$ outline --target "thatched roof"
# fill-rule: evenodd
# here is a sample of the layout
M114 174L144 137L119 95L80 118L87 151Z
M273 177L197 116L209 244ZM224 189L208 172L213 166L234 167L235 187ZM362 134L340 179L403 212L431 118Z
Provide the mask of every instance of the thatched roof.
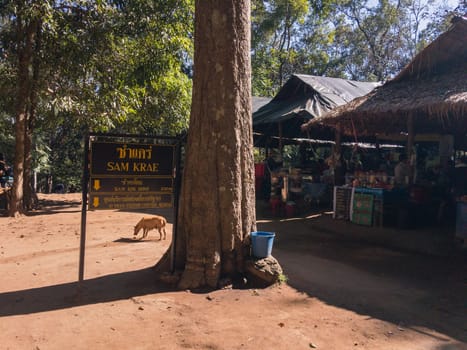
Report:
M353 134L364 135L396 133L407 132L407 120L411 117L414 121L414 129L416 133L431 133L436 132L457 134L461 136L467 134L467 20L463 18L455 18L450 29L441 35L422 51L393 79L365 96L358 98L343 106L336 108L324 116L313 120L303 125L303 130L312 129L318 125L331 126L335 127L339 124L343 133L349 135Z

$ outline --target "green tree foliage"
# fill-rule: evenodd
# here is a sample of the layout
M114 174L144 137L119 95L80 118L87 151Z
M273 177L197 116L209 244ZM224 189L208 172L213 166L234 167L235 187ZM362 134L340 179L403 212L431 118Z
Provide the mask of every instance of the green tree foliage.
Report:
M309 9L309 5L307 0L283 0L261 1L256 0L252 2L252 30L253 34L252 41L253 95L271 96L281 87L285 77L291 74L290 68L295 58L295 51L293 46L293 42L297 37L297 33L298 25L302 23Z
M383 80L400 70L409 60L407 48L402 37L401 20L404 14L401 1L393 3L389 0L379 0L375 6L370 6L369 1L352 1L342 4L343 11L346 15L352 24L351 40L349 42L351 55L350 60L353 64L348 66L351 76L358 79Z
M467 16L467 2L463 0L459 0L458 3L454 9L445 2L443 2L429 15L424 17L427 23L426 27L420 31L420 34L417 48L419 49L424 47L434 40L438 36L449 28L451 24L451 19L455 16Z
M110 1L107 5L102 2L86 1L87 4L97 3L85 9L76 9L71 13L57 12L57 19L60 29L55 31L57 37L50 42L57 51L56 57L60 59L59 66L63 67L54 86L50 86L51 96L49 110L53 112L52 118L61 113L69 114L68 118L74 116L78 125L87 125L89 129L97 131L163 133L170 132L174 134L186 128L189 111L191 86L188 77L182 71L184 60L192 55L192 43L188 36L192 31L192 5L190 1L142 1Z
M68 177L66 167L73 168L79 177L80 161L77 157L81 146L74 141L87 131L104 131L128 133L177 134L187 128L191 95L191 81L185 72L186 66L192 55L192 22L193 4L192 0L166 1L139 0L129 1L69 0L51 1L18 0L1 2L0 11L0 70L6 78L0 84L1 91L2 121L11 121L15 112L11 107L21 100L27 110L25 114L28 128L35 133L33 149L42 150L51 149L51 157L40 157L51 161L48 167L57 181L66 181ZM34 25L35 38L31 45L31 54L25 70L31 75L28 81L28 91L22 98L15 94L17 83L21 81L17 67L19 48L23 45L18 34L21 29L25 38L28 26ZM25 157L32 153L41 153L26 151Z
M418 52L438 35L445 30L453 13L451 9L442 6L438 12L433 9L440 4L434 0L368 0L282 1L258 1L253 1L252 18L252 44L253 94L259 96L274 96L285 80L292 74L297 73L328 76L370 81L385 80L397 74L410 60ZM461 2L456 13L462 13Z
M15 144L14 135L14 108L13 110L14 102L14 70L7 58L7 48L5 44L8 38L4 36L4 32L0 31L0 75L3 79L0 79L0 152L4 154L9 165L13 161ZM0 28L4 26L4 19L0 17Z
M10 164L13 162L15 142L14 137L14 125L13 112L12 108L14 99L13 98L14 95L12 90L11 77L12 73L7 64L0 62L0 75L3 79L0 79L0 146L0 152L3 153L6 158L7 163Z

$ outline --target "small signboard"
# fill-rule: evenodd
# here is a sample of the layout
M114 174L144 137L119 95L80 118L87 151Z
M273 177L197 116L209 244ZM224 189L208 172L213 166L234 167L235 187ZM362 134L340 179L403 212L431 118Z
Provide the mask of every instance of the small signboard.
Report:
M87 209L95 210L108 209L139 209L174 208L173 241L175 243L178 206L178 197L181 139L169 137L157 137L130 135L116 135L94 134L85 136L85 163L83 175L83 200L81 220L81 227L78 290L81 290L81 283L84 279L84 264L86 233L86 217ZM174 243L172 245L172 258L175 253Z
M335 219L348 220L350 219L351 204L354 188L350 187L334 186L334 200L333 202L334 206L333 210Z
M173 207L174 196L175 150L175 145L165 145L119 142L100 142L91 140L90 149L90 168L89 209L93 210L110 209L132 209Z
M355 193L353 203L353 209L351 221L358 224L362 225L371 226L372 224L374 205L373 207L374 201L374 197L372 194L360 193Z

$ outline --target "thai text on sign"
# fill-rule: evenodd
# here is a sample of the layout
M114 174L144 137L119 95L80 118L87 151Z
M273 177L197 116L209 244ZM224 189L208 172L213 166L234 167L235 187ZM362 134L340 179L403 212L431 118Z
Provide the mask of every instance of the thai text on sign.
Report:
M91 146L91 176L100 175L122 175L153 176L172 176L174 163L174 146L170 145L156 145L138 144L120 143L94 142Z

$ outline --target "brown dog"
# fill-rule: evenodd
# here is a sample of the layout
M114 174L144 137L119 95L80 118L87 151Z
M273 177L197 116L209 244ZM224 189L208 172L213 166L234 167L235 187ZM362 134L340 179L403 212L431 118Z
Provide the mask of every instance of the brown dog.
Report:
M164 239L166 239L166 232L165 227L167 222L165 218L161 216L155 216L147 217L143 217L137 224L134 228L134 237L135 239L140 230L143 229L143 234L140 240L147 237L149 231L153 229L158 229L160 236L159 240L163 239L162 238L162 231L164 235Z

